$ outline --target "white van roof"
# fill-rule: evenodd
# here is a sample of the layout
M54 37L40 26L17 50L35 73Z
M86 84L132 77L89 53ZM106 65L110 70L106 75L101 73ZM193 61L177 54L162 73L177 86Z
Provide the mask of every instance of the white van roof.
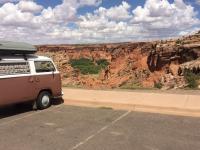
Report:
M15 55L13 56L0 56L0 62L3 61L22 61L26 60L31 61L51 61L51 58L49 58L45 56L30 55L24 55L26 56L20 55Z
M32 54L36 53L37 50L36 47L30 44L21 42L4 41L0 41L0 53L5 54L13 55L16 54Z

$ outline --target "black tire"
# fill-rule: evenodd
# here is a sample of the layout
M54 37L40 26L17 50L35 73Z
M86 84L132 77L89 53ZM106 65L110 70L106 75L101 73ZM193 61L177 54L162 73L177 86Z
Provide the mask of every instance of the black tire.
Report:
M37 108L41 110L45 109L51 106L51 95L48 91L45 91L41 92L38 96L37 101L36 99Z

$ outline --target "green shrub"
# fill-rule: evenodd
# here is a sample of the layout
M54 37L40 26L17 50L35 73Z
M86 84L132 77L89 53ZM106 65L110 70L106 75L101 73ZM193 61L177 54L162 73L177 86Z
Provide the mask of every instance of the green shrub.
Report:
M199 74L195 74L191 71L189 70L185 70L184 75L186 81L187 81L189 89L190 88L197 88L198 86L198 80L200 79L200 75Z
M155 88L160 89L164 86L163 85L161 82L155 82L154 85Z
M98 66L92 65L88 66L81 65L77 66L75 67L79 69L80 69L81 73L85 75L88 74L98 74L100 69Z
M70 60L70 63L72 67L81 66L81 65L85 66L89 66L94 64L92 61L92 60L85 58L81 58L79 59L74 59Z
M99 65L97 66L99 66L103 69L105 69L109 64L109 62L105 59L100 59L95 62Z
M83 58L79 58L81 59L74 59L70 60L70 63L73 68L79 69L81 73L85 75L88 74L97 74L99 73L101 69L105 69L109 64L109 62L105 59L100 59L96 61L96 65L91 59Z
M95 64L92 60L85 58L79 58L81 59L76 59L70 60L70 63L73 68L79 69L81 73L85 75L88 74L98 74L101 69L101 67L97 65L95 65Z

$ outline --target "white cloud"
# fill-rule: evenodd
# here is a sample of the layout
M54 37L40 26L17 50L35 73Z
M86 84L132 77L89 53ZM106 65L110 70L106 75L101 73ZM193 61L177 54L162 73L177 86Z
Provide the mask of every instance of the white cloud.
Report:
M102 40L106 43L109 38L109 41L125 41L147 39L153 39L176 36L180 35L182 31L191 31L195 26L199 26L199 19L195 16L197 15L192 6L186 4L181 0L176 0L172 3L170 3L166 0L147 0L143 7L139 6L130 13L130 5L126 2L122 2L122 4L118 6L112 7L108 9L101 7L92 13L88 13L87 15L80 17L81 21L77 22L80 29L84 29L102 37L98 40L100 41Z
M199 19L195 16L197 16L197 13L195 12L193 7L184 3L183 0L175 0L174 3L170 3L166 0L147 0L144 6L144 7L139 6L134 10L133 11L133 16L132 23L134 24L138 24L147 31L154 36L164 36L176 35L180 32L191 28L196 25L199 25Z
M63 0L62 4L58 5L53 8L52 7L44 8L33 1L29 0L22 0L18 3L6 3L0 7L0 20L1 18L0 27L0 38L6 40L17 40L28 41L32 43L49 43L51 42L56 43L60 43L64 41L69 41L73 42L78 36L83 35L77 31L73 31L67 28L67 24L72 21L76 21L78 19L77 14L77 9L86 5L94 5L96 6L100 4L101 0L86 0L82 1L76 0ZM66 35L72 35L70 37ZM73 39L73 41L70 40Z
M20 9L22 12L26 12L37 13L41 12L41 11L43 8L43 6L39 5L33 1L29 0L28 1L26 0L21 0L18 4L19 11Z
M102 7L101 7L96 11L95 12L96 14L101 16L102 17L107 17L108 19L115 20L125 20L130 18L131 16L129 12L129 11L131 7L127 2L123 1L121 5L109 8L110 9L106 9Z
M78 2L80 6L88 5L92 5L97 6L102 3L102 0L81 0Z
M139 6L133 10L130 4L124 1L119 5L108 8L100 7L93 12L88 13L84 15L78 16L77 12L80 7L84 7L86 5L98 6L101 2L101 0L63 0L62 4L52 7L45 8L32 0L22 0L17 3L6 3L0 7L0 39L11 40L16 40L27 41L33 43L82 43L105 42L117 42L141 40L174 36L183 35L195 29L199 29L200 25L197 15L193 7L183 2L183 0L176 0L172 3L170 3L166 0L146 0L145 6ZM69 28L68 23L73 23L75 27Z
M63 3L59 5L58 5L54 8L48 7L48 8L43 10L41 14L41 18L42 17L50 22L65 23L69 22L70 21L75 21L77 18L76 13L77 15L77 9L80 7L87 5L99 5L101 1L101 0L68 0L63 0Z
M200 5L200 0L196 0L196 3Z
M113 28L117 28L117 24L126 24L125 20L132 18L129 10L131 6L126 2L123 1L121 5L113 7L112 7L108 9L101 7L97 10L93 13L95 14L89 13L84 16L80 16L81 21L79 23L80 28L84 28L100 30L109 27L113 29Z
M32 15L34 14L28 13L29 12L24 13L19 10L18 6L13 4L14 3L7 3L3 5L0 9L0 16L1 20L0 25L4 25L5 27L10 26L25 26L32 23L31 22L31 21L34 16Z

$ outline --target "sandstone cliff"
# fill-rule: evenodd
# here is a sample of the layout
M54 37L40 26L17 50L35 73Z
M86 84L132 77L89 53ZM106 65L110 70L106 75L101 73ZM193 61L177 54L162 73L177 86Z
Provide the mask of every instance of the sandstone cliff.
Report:
M61 72L64 85L75 86L87 87L94 88L113 88L120 87L135 88L144 87L146 88L155 86L155 83L161 83L165 89L172 88L177 88L182 87L186 85L184 78L180 73L182 67L186 63L196 60L200 57L200 34L199 33L185 37L182 37L178 39L166 40L150 42L124 43L107 44L69 45L44 45L38 46L38 55L45 55L51 57L56 63L58 67ZM87 58L95 62L97 60L101 59L105 59L111 64L106 68L101 70L99 74L93 75L84 75L80 73L80 71L72 67L69 62L73 59L79 59L81 58ZM197 68L197 73L200 65ZM198 64L198 60L196 63Z

